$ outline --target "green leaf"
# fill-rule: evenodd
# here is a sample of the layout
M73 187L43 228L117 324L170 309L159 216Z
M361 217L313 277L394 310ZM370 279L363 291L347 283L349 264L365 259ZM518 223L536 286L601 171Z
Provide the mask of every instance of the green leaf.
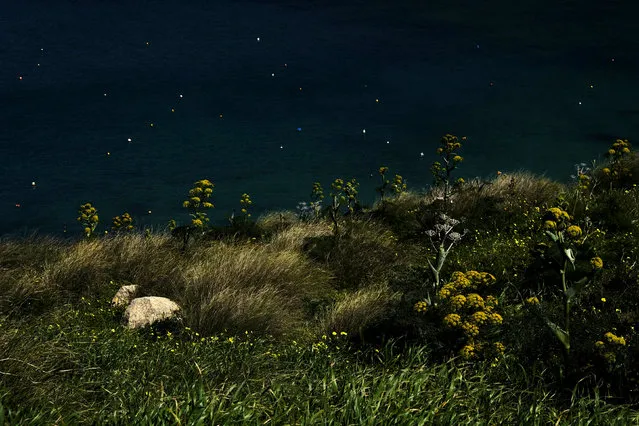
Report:
M569 301L573 299L575 297L576 293L576 291L574 287L568 287L566 291L566 295Z
M549 231L545 231L548 236L555 242L558 240L558 237L556 233Z
M570 337L568 333L562 329L557 325L550 320L546 319L546 323L548 326L554 333L558 339L564 347L566 351L570 351Z

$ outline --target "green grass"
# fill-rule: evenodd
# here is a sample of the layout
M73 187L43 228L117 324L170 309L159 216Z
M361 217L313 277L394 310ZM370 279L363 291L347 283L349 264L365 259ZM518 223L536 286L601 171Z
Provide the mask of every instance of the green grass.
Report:
M328 218L301 222L291 211L267 214L245 229L220 229L185 246L165 232L134 233L67 242L37 235L0 240L0 424L487 424L636 424L639 383L639 272L638 192L629 176L617 188L599 184L590 196L573 187L521 172L501 175L488 182L473 180L455 189L450 204L443 206L438 188L424 193L406 192L342 220L340 236L335 236ZM425 297L432 280L427 261L437 255L425 231L434 227L441 212L463 221L458 230L469 229L447 257L440 274L446 284L454 271L484 271L498 278L489 292L497 296L503 325L480 338L487 343L504 342L505 354L465 360L457 356L464 341L459 333L444 326L435 308L423 315L412 308ZM569 364L561 360L561 347L544 323L544 315L557 321L562 312L560 275L554 270L542 219L547 207L565 208L588 237L578 245L576 266L566 274L572 280L590 272L589 258L600 255L605 265L575 297L571 321L573 346ZM137 331L122 327L123 308L112 308L109 300L123 284L138 284L142 295L166 296L183 307L179 318ZM594 347L607 331L625 337L626 345L608 348L607 358ZM531 309L524 301L534 295L542 300L537 310Z
M107 300L85 300L74 306L61 306L48 314L29 321L2 321L2 338L0 342L0 363L2 374L2 402L5 419L9 424L93 424L97 423L190 424L317 424L548 424L579 424L580 419L591 424L626 424L637 421L636 414L627 408L611 406L596 398L575 398L549 390L521 374L522 367L509 358L473 365L455 362L434 363L426 346L401 348L390 342L379 348L355 349L344 336L330 334L308 342L278 340L249 333L233 336L226 334L204 337L189 329L169 334L158 327L138 333L118 326L119 311L110 307Z

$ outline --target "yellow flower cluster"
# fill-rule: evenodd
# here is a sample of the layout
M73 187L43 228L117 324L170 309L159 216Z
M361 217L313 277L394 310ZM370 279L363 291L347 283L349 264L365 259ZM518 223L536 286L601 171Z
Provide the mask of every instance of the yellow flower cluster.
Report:
M604 333L604 341L600 340L595 342L594 347L608 363L614 363L616 360L616 356L615 351L621 346L625 346L626 344L625 338L617 336L611 332Z
M247 216L245 217L251 217L251 213L248 213L248 208L252 205L252 201L250 198L249 194L245 193L243 193L241 199L240 198L241 212L243 214Z
M451 313L442 318L445 325L451 328L457 327L457 326L461 325L461 317L459 314Z
M476 355L475 346L471 344L467 344L460 350L460 354L463 358L467 359L471 359L476 357Z
M471 317L473 322L476 324L481 325L486 324L489 318L486 312L482 311L478 311L474 313L473 313Z
M479 294L475 293L472 293L467 296L466 301L467 299L467 306L470 308L483 309L485 308L485 304L484 300Z
M313 185L311 197L317 201L321 200L324 198L323 189L320 183L316 181Z
M626 341L623 337L619 337L615 335L611 332L608 332L604 334L604 338L605 338L607 342L611 344L624 346L626 345Z
M631 153L631 145L627 139L623 140L622 139L618 139L612 144L611 148L607 152L608 156L614 159L619 159Z
M569 214L565 211L557 207L552 207L546 211L543 218L544 222L544 228L548 230L564 229L568 224L571 219Z
M594 257L590 259L590 263L594 270L595 269L602 269L603 267L603 262L601 258L599 257Z
M393 183L391 185L392 190L397 194L399 194L406 191L407 187L407 185L401 175L395 175Z
M127 211L120 216L117 216L112 219L112 230L116 231L120 230L129 231L133 229L132 223L133 219Z
M582 231L580 227L576 225L570 225L566 230L566 234L571 238L575 239L579 238L582 234Z
M465 296L461 294L452 297L449 302L451 307L455 310L459 310L464 307L465 303L466 305L466 300L467 300Z
M193 183L193 188L188 191L189 199L182 203L183 207L190 209L192 218L191 225L198 228L202 228L209 220L206 213L201 210L213 208L215 207L209 200L213 192L214 184L206 178Z
M203 179L195 182L193 188L189 192L189 199L183 202L183 207L192 209L194 210L200 208L212 208L215 206L208 201L213 192L214 184L207 179Z
M450 328L458 328L466 338L466 345L459 353L466 359L475 358L484 346L475 340L481 333L481 327L489 325L500 325L503 321L502 316L493 310L500 304L495 296L489 295L482 297L478 292L495 283L496 279L492 274L472 270L465 272L456 271L451 276L451 281L445 284L438 293L443 309L448 312L442 319L443 324ZM504 352L496 347L486 346L485 349L499 353Z
M537 297L533 296L528 298L527 298L525 302L528 305L539 305L540 303L539 299Z
M440 143L440 147L436 149L436 153L440 155L444 153L450 154L455 150L461 148L461 144L459 141L458 137L450 134L446 134L441 138Z
M427 310L429 305L428 304L426 301L417 301L413 307L413 308L416 312L423 313L425 313Z
M97 209L93 207L91 203L86 203L81 205L78 211L79 216L77 217L77 221L83 226L84 230L84 234L88 237L92 235L99 222L99 217L97 213Z

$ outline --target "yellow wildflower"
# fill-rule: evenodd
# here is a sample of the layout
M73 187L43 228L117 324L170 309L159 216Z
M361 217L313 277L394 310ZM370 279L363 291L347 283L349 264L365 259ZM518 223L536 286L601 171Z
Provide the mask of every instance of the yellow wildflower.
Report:
M479 333L479 328L477 325L467 321L466 321L461 324L461 327L463 331L466 336L471 337L477 336Z
M555 221L550 220L546 220L544 223L544 229L551 230L556 229L557 225Z
M580 227L576 225L570 225L566 230L567 235L572 238L577 238L581 236L582 235L582 231Z
M476 293L471 293L466 297L467 301L467 306L472 308L483 309L484 309L485 305L483 298L478 294Z
M500 314L496 313L492 313L491 315L490 313L489 320L490 322L495 325L499 325L502 324L503 320L502 316Z
M449 327L455 327L460 325L461 321L461 317L457 314L452 313L447 315L443 318L443 320L444 324Z
M553 217L554 217L555 221L558 221L561 217L562 210L561 209L556 207L551 207L553 208L548 209L547 213Z
M460 350L460 354L463 358L468 359L475 357L475 348L473 345L469 344L467 345L466 345Z
M492 308L498 306L499 303L497 298L495 296L489 295L488 294L485 301L486 307L490 307Z
M477 311L471 316L472 320L475 324L481 325L485 324L488 319L488 315L485 312L481 311Z
M594 257L590 259L590 262L594 270L595 269L599 269L603 268L603 262L601 258L599 257Z
M456 310L462 309L466 302L466 297L463 295L459 294L451 298L450 303L452 308Z
M540 303L539 299L537 297L533 296L526 299L526 304L531 305L539 305Z
M426 312L428 307L428 303L425 301L419 301L414 305L413 309L417 312L424 313Z

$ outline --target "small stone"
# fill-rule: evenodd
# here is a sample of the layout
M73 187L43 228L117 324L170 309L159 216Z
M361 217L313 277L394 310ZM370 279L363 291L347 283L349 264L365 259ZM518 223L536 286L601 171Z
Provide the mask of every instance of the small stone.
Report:
M131 300L135 298L139 288L138 285L126 285L121 287L116 293L111 302L113 306L125 306L129 304Z
M133 299L125 311L123 320L126 327L131 329L144 327L158 321L172 318L180 311L180 307L173 301L165 297L148 296Z

